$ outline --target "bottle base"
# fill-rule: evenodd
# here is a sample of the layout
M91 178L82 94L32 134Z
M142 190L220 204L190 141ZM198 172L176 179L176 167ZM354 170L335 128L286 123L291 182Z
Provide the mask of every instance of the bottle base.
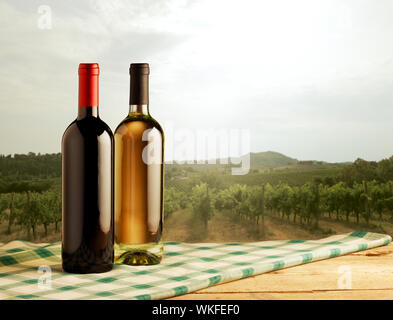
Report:
M81 266L76 267L74 266L71 267L63 264L62 266L63 272L70 273L79 274L98 273L102 273L107 272L112 270L113 266L112 264L102 265L96 265L83 267Z
M135 265L155 265L160 263L162 259L163 253L163 246L162 242L157 243L135 244L115 244L115 264Z

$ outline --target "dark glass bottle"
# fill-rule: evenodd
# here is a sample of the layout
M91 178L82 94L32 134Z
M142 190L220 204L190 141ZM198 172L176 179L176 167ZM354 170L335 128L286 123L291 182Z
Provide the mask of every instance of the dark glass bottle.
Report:
M64 271L74 273L92 273L105 272L112 269L114 256L113 207L113 135L109 127L99 118L98 109L98 83L99 69L98 64L79 64L79 105L77 119L70 124L63 135L62 144L62 265Z
M148 104L149 100L148 89L149 65L145 63L131 64L130 69L131 82L130 91L130 103L129 114L118 126L115 132L115 264L147 265L160 263L163 255L162 231L163 223L163 183L164 135L161 126L150 116Z

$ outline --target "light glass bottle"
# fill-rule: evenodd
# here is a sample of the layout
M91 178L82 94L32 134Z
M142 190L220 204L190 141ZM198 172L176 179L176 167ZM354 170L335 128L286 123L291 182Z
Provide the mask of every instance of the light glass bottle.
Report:
M129 114L119 125L114 133L115 141L115 264L142 265L160 264L163 254L162 230L163 226L163 198L164 158L164 135L160 124L149 115L149 95L148 91L149 65L145 63L139 63L130 65L130 103Z

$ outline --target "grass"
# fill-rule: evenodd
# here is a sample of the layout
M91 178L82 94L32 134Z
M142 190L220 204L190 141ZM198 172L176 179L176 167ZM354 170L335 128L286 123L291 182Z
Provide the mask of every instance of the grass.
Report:
M17 240L23 240L40 243L51 243L61 241L61 223L58 224L58 232L55 232L55 228L54 224L48 227L48 234L49 235L45 236L44 226L37 226L37 238L34 240L33 238L29 239L26 231L17 225L12 226L11 234L7 234L7 229L8 225L6 221L0 224L0 242L6 243L10 241Z
M340 234L358 231L367 231L379 233L384 233L393 236L393 226L392 222L386 219L382 222L375 220L371 220L368 226L362 219L358 225L354 217L350 217L349 222L342 220L337 221L324 216L320 217L318 229L311 225L311 226L293 222L293 217L283 219L268 212L265 217L264 231L260 222L258 225L246 220L241 220L229 212L219 212L215 214L209 222L207 232L205 232L202 222L198 219L194 218L190 210L184 209L173 213L164 223L164 241L168 240L189 242L240 242L270 240L282 240L291 239L295 240L306 239L319 239L334 234Z
M348 222L342 219L338 221L333 218L328 218L326 214L320 218L318 228L306 225L300 225L298 217L296 223L293 223L293 216L283 219L277 215L267 213L265 216L264 230L260 222L258 225L249 221L240 219L232 214L230 211L216 212L208 223L208 230L206 231L201 220L194 217L190 209L182 209L171 214L164 222L164 227L163 240L168 241L195 242L246 242L268 240L281 240L318 239L334 234L339 234L357 231L367 231L379 233L384 233L393 236L393 224L388 216L384 216L384 221L371 220L368 226L362 218L358 225L352 216ZM26 240L34 242L42 242L49 243L56 242L61 240L60 225L57 233L53 224L48 227L48 236L45 236L43 226L39 226L37 230L37 239L28 239L26 231L19 226L13 226L11 235L6 234L7 228L7 223L3 222L0 226L0 242L5 243L14 240Z

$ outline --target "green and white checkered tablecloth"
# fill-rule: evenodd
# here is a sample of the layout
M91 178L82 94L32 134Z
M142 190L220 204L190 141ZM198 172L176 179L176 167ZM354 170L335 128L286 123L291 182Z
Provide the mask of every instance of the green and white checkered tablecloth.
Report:
M387 244L392 240L389 235L365 232L355 232L341 235L336 235L320 240L304 240L270 241L242 243L195 243L165 242L165 255L161 264L152 266L137 266L115 265L112 271L99 274L73 274L63 273L61 269L61 243L47 244L35 244L23 241L13 241L6 244L0 244L0 299L160 299L188 293L203 288L217 284L283 268L334 257Z

